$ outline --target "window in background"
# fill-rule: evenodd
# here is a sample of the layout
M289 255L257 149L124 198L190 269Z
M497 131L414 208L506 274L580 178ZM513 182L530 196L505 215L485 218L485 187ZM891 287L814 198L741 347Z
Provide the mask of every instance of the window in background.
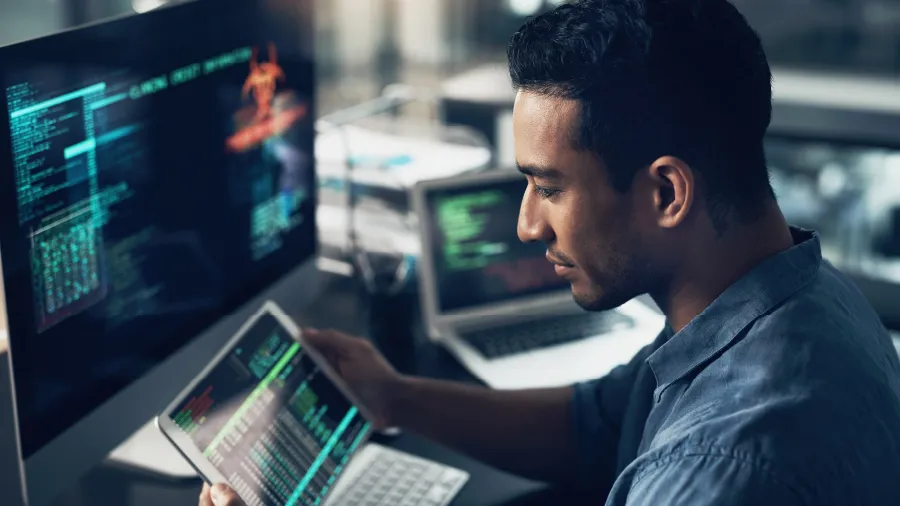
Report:
M900 70L900 3L896 0L731 0L761 35L771 64L781 66L853 73L877 74L895 76Z
M0 0L0 45L5 45L49 34L58 31L66 26L65 20L66 12L64 2L51 0Z
M829 143L802 139L772 137L767 140L767 153L773 185L784 213L792 224L817 230L821 234L824 256L846 271L900 285L900 151L884 147Z
M900 74L900 0L730 0L744 15L761 36L771 62L777 66L855 73L877 74L894 76ZM528 16L537 14L570 0L483 0L479 2L479 16L473 37L482 52L492 52L496 59L503 59L509 38L515 32Z
M133 10L138 13L144 13L163 6L167 4L169 0L132 0L131 3Z
M532 16L540 12L545 6L544 0L507 0L507 7L512 14L518 16L523 17Z

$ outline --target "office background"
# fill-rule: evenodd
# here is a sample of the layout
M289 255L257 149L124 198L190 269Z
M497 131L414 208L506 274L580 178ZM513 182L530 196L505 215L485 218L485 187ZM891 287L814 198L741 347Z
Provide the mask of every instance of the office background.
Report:
M883 184L879 181L896 181L898 159L893 148L900 148L900 2L892 0L734 0L761 36L776 76L776 108L769 153L773 182L791 221L819 229L825 236L826 256L843 267L867 272L892 284L900 281L896 250L900 249L900 191L897 184ZM505 48L510 34L529 16L550 8L564 0L315 0L314 5L317 51L317 114L322 117L381 96L386 86L400 82L444 99L440 112L427 100L412 101L398 109L400 116L417 122L463 124L483 142L490 144L495 165L513 165L508 115L512 97L504 71ZM0 44L7 44L118 16L132 15L186 0L8 0L0 3ZM824 140L801 145L781 138L797 135ZM799 97L814 106L796 112L793 101ZM897 293L877 290L876 306Z
M380 96L387 85L402 83L440 95L462 76L472 76L476 83L504 84L495 73L485 79L479 69L502 70L507 38L526 18L561 2L548 0L317 0L315 4L318 76L317 109L321 117ZM847 142L830 142L831 135L822 135L823 140L798 148L786 126L769 145L774 182L781 196L789 195L785 211L801 225L826 226L826 256L887 283L867 292L877 306L897 306L897 292L882 286L900 285L900 157L890 148L900 148L900 134L889 134L883 139L867 139L859 132L847 137L853 142L878 144L876 149L860 148L841 149ZM889 0L733 0L761 35L772 65L788 73L827 75L837 82L890 91L900 91L900 2ZM0 46L119 16L137 14L165 5L167 0L5 0L0 3ZM495 151L503 151L502 135L495 131L497 111L490 111L491 120L483 121L467 105L442 111L447 121L465 124L473 131L484 135ZM867 112L882 98L885 104L877 119L892 127L900 123L899 95L870 97ZM403 116L428 121L434 114L429 103L414 102L400 109ZM508 89L491 89L486 102L507 100ZM900 330L900 321L892 314L885 314L885 321L894 331ZM860 216L877 216L867 221L872 227L857 227L852 220ZM509 163L508 153L494 152L495 161ZM0 488L17 477L5 475L0 476ZM878 193L866 190L888 177ZM444 365L447 357L429 359ZM150 504L135 498L133 504ZM185 497L174 491L172 497Z
M481 63L502 60L509 36L526 17L553 6L557 0L316 0L320 76L320 112L324 113L376 96L384 85L398 81L436 87L444 79ZM770 60L774 66L834 71L839 73L895 77L900 69L900 3L890 0L735 0L736 4L763 38ZM149 10L164 4L167 0L7 0L0 4L0 44L6 44L111 17Z

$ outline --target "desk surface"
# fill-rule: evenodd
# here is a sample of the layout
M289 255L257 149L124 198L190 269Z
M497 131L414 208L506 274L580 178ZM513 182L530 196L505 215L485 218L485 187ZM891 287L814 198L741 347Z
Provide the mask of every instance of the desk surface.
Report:
M488 505L575 504L567 492L551 490L542 484L529 481L496 470L450 450L410 434L403 434L398 437L380 442L396 448L466 470L472 475L453 505ZM61 497L56 506L93 506L97 505L136 506L192 506L197 504L200 482L171 482L154 477L142 476L129 471L102 464L85 476L77 487ZM355 291L355 284L346 279L334 278L325 294L300 317L300 323L328 327L333 327L359 334L363 333L364 325L360 320L362 303ZM12 437L12 419L6 407L10 405L7 363L4 356L0 363L0 467L0 490L17 479L14 441ZM424 344L419 347L416 363L421 375L463 381L474 381L448 353L430 344Z

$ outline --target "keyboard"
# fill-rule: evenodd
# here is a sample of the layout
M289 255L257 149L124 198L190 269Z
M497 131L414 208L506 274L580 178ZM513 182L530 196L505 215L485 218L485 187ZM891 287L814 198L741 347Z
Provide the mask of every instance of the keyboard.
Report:
M631 329L637 324L632 318L617 311L558 316L469 332L460 333L461 337L488 359L496 359L568 343L610 332Z
M469 474L464 471L382 446L374 443L370 443L353 458L350 465L340 477L332 494L326 501L326 506L448 506L469 479Z

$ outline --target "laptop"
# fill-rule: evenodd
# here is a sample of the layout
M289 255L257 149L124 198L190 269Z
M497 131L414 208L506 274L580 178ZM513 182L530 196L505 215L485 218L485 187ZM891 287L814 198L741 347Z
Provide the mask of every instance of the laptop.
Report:
M653 341L664 325L664 316L636 298L612 311L587 313L574 302L569 283L556 275L552 266L545 258L546 246L538 243L521 244L516 231L521 200L527 186L526 177L513 170L492 170L474 174L419 183L412 189L412 204L420 223L421 258L418 270L423 319L429 338L445 347L475 376L491 387L499 389L517 389L562 386L603 376L617 365L627 362L643 347Z

